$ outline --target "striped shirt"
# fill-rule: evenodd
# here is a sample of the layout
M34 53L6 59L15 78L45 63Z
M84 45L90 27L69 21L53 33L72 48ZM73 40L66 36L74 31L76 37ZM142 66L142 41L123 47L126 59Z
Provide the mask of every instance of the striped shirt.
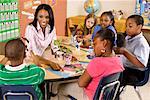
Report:
M35 65L26 65L24 64L14 67L8 65L4 66L5 65L0 64L0 84L5 85L33 85L37 94L37 95L39 99L40 100L42 100L42 94L39 88L38 87L39 84L44 81L44 77L45 75L44 70L43 70L37 66Z

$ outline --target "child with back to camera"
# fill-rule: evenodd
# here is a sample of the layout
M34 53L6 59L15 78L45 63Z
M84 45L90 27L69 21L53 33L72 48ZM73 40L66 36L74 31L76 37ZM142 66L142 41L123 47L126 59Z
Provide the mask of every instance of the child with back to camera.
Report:
M96 16L93 14L88 14L85 19L84 24L80 23L82 24L79 24L76 30L75 34L77 37L77 41L79 42L83 42L83 45L86 47L90 45L89 43L90 43L91 36L94 30L94 26L96 25Z
M94 37L98 31L104 28L107 28L112 30L116 35L117 37L117 33L114 25L115 23L114 17L112 12L110 11L105 11L107 12L103 12L100 17L100 24L95 26L94 31L92 35L92 39L93 41Z
M9 41L8 41L5 46L5 59L4 57L2 61L0 61L0 84L3 85L33 85L39 99L39 100L43 100L41 91L38 86L40 84L44 81L44 78L45 74L44 70L37 66L33 64L29 65L25 63L23 63L23 61L25 57L25 50L26 48L22 40L18 39L14 39ZM5 65L7 61L10 61L11 64L9 65Z
M113 48L116 43L114 42L120 43L122 42L117 42L117 41L121 40L118 38L116 42L115 36L115 34L110 29L103 29L97 32L93 42L95 56L96 56L95 58L91 60L83 74L80 77L78 81L78 83L80 87L84 87L85 92L88 97L89 100L93 100L93 97L99 82L102 78L108 75L118 72L122 72L124 69L120 60L120 58L115 55L113 51Z
M125 69L123 73L123 77L122 80L121 85L126 85L126 83L131 83L136 81L140 81L142 79L143 75L142 76L143 72L142 71L144 70L147 65L149 56L150 48L148 43L144 36L143 37L142 31L141 31L144 24L144 20L142 16L138 15L132 15L128 17L126 21L126 33L127 35L125 39L126 39L125 45L126 43L125 49L124 47L120 48L118 48L118 52L124 55L122 58L123 66L124 64Z

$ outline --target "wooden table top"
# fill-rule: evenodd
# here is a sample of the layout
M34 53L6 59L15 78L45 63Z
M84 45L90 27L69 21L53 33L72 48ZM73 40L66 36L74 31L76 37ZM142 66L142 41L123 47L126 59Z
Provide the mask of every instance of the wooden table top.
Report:
M72 51L72 55L78 59L78 60L82 62L82 61L85 62L89 62L90 60L85 56L87 56L87 52L86 51L82 49L80 50L76 50L76 48L70 45L64 45ZM46 73L45 80L55 80L60 79L65 77L56 74L52 72L47 69L46 68ZM55 58L51 58L48 60L51 60L59 64L61 67L65 65L65 61L63 60L59 60ZM60 40L60 38L65 40L70 38L68 37L59 37ZM4 56L5 55L0 55L0 60L2 60ZM75 73L73 76L69 76L71 77L75 76L79 76L79 74L75 75Z

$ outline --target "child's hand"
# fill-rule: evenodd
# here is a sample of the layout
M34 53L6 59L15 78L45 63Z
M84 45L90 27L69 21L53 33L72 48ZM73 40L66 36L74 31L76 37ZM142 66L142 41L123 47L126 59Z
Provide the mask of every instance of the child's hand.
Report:
M76 35L83 35L83 31L79 30L77 30L76 33Z
M89 47L91 44L91 42L90 41L86 39L86 41L84 38L83 43L84 48L85 47Z
M76 39L78 43L79 42L82 42L83 41L83 37L81 35L77 35Z
M114 47L113 50L114 50L116 54L125 54L123 53L127 50L123 47L119 48L121 47Z
M92 36L90 35L92 34L87 34L89 35L85 35L84 38L85 39L89 40L89 38L90 40Z

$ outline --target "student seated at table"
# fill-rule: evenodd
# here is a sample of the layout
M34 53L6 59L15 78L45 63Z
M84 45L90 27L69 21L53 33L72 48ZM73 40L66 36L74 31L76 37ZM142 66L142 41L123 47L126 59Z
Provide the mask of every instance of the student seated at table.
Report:
M93 100L93 97L99 82L102 78L102 77L118 72L122 72L124 69L119 57L117 57L113 51L113 47L114 47L117 41L121 40L118 38L119 39L114 39L116 38L115 35L112 30L108 29L103 29L97 32L95 37L94 38L93 46L95 55L96 56L95 58L91 60L83 74L80 77L78 81L78 83L80 87L84 87L85 92L89 100Z
M43 100L41 91L38 87L38 85L42 83L44 80L45 73L44 70L37 66L33 64L31 65L24 63L23 62L23 61L25 57L25 50L26 48L22 40L18 39L14 39L9 41L8 41L5 46L5 58L2 59L2 61L0 61L0 84L3 85L33 85L38 96L39 100ZM7 61L10 61L11 64L9 65L6 64Z
M94 26L96 25L96 20L97 22L96 17L94 14L88 14L85 19L84 23L82 23L78 25L76 31L75 30L75 34L77 37L77 41L79 42L83 42L83 45L86 47L90 45L90 42L91 36L94 30Z
M144 20L142 16L138 15L132 15L128 17L126 21L126 33L127 35L125 41L126 39L126 45L124 49L124 47L120 48L116 51L124 55L122 59L123 64L125 68L124 73L123 71L123 76L122 80L121 85L126 85L124 84L129 83L135 81L139 81L139 80L142 76L142 72L145 68L147 66L150 50L150 49L149 45L147 41L143 35L142 31L141 31L144 24Z
M92 40L93 40L97 32L102 29L105 28L111 29L115 34L117 34L114 24L115 24L114 16L112 12L110 11L106 11L102 13L100 17L100 24L95 26L94 29L94 31L92 35ZM116 35L116 36L117 36L118 35Z

